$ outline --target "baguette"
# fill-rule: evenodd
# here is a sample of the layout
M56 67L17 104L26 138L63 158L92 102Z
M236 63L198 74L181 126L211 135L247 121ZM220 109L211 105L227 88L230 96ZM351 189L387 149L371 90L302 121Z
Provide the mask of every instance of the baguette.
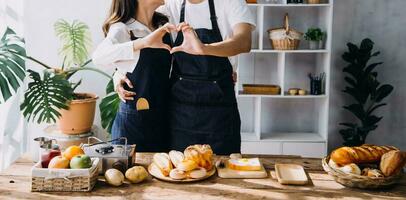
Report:
M380 161L382 156L386 153L395 150L399 150L395 147L391 146L384 146L368 145L367 144L357 147L342 147L332 152L330 156L332 160L340 166L342 166L347 165L352 163L359 164L379 162Z
M170 172L173 168L173 167L168 154L164 153L156 153L155 155L154 153L153 160L154 164L158 167L163 175L167 177L169 176Z

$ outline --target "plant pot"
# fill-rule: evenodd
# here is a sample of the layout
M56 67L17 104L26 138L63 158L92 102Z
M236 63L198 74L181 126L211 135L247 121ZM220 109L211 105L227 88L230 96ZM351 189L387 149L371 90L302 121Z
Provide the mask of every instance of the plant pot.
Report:
M88 132L91 130L94 121L96 105L96 101L98 98L98 96L94 94L84 93L76 93L75 96L81 97L80 99L72 100L69 104L69 110L60 110L61 116L59 119L59 127L62 133L70 135L76 135Z
M322 44L322 42L320 41L309 41L309 49L311 50L315 50L320 49L320 44Z

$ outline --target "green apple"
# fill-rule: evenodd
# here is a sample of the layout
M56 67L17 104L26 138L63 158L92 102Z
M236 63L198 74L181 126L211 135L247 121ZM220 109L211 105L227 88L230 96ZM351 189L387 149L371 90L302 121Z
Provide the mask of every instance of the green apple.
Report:
M89 156L85 155L77 155L72 158L70 162L70 168L73 169L81 169L90 168L92 166L92 162Z

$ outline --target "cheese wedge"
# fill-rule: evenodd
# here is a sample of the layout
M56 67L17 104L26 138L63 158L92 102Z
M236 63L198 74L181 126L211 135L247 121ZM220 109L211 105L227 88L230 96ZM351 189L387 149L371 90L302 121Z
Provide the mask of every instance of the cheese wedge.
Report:
M259 160L259 158L253 158L249 159L244 158L240 159L232 159L228 160L228 164L227 165L229 169L241 171L260 171L262 168L262 166Z
M149 110L150 109L149 105L149 101L148 103L147 99L143 98L139 98L136 104L137 111L145 110Z

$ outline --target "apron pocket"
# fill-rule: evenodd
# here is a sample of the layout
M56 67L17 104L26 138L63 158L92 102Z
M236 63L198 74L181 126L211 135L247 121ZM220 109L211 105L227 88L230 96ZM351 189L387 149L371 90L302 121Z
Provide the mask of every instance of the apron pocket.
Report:
M223 91L220 87L216 81L199 80L181 78L175 82L171 90L172 92L172 96L174 100L179 102L188 103L208 105L213 105L220 104L224 102L224 95Z

